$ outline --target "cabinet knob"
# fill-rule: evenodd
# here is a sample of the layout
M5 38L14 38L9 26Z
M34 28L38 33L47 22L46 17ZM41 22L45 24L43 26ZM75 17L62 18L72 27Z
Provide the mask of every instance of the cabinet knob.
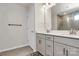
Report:
M41 44L41 40L39 40L39 44Z
M52 39L49 37L47 37L47 39Z
M51 47L51 45L48 45L48 47Z

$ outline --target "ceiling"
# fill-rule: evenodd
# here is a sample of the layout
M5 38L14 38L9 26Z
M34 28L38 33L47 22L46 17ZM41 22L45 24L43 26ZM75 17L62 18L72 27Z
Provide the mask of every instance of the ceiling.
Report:
M27 7L31 6L33 3L17 3L17 4Z

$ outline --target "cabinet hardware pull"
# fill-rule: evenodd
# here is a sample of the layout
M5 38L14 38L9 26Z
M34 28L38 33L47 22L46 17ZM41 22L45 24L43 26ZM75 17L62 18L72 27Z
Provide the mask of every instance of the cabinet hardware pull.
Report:
M51 47L49 44L48 47Z
M52 39L49 37L47 37L47 39Z
M63 48L63 53L65 56L65 48Z
M68 56L68 50L66 50L66 56Z
M39 40L40 45L41 44L41 40Z

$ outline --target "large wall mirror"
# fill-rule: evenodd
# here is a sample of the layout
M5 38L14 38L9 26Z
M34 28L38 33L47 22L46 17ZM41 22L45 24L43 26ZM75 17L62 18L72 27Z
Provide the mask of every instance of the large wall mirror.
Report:
M79 30L79 4L73 3L59 3L57 4L51 8L51 17L52 25L51 23L52 27L52 30L67 30L74 29Z

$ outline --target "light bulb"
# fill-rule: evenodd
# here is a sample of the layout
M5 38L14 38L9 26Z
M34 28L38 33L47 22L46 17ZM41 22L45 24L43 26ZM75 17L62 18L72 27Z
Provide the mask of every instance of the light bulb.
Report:
M47 5L43 5L43 8L47 7L45 6Z

